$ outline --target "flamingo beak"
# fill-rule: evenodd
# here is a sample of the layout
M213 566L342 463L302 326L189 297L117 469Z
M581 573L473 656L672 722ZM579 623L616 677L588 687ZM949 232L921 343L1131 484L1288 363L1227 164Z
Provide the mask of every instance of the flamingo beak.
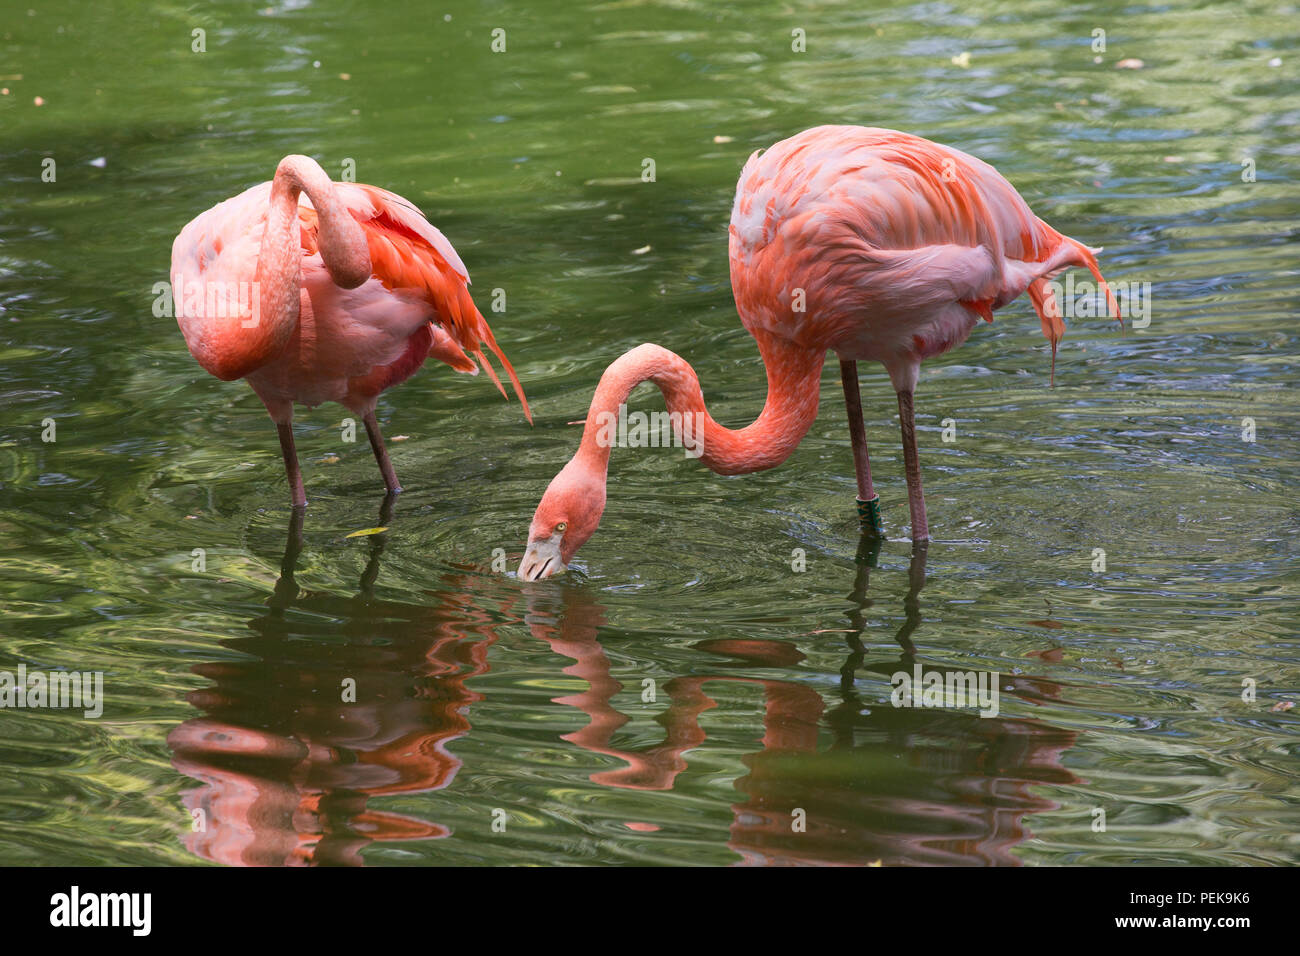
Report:
M517 572L517 577L521 580L537 581L565 571L566 566L562 559L561 548L563 532L557 532L547 539L530 540Z

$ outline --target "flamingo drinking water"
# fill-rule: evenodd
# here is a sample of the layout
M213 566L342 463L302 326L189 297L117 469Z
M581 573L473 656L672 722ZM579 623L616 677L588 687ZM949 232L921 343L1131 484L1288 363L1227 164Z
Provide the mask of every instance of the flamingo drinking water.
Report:
M818 414L820 375L828 349L839 357L857 476L859 512L867 525L879 525L878 498L873 488L855 362L870 359L884 364L897 394L913 541L929 537L915 437L913 397L921 362L963 343L978 322L1028 290L1054 355L1065 326L1047 280L1071 266L1086 266L1097 279L1117 320L1119 308L1100 274L1093 250L1059 233L1036 217L1011 185L991 166L958 150L893 130L844 126L812 128L750 157L740 176L731 216L729 250L731 281L741 321L757 342L769 382L765 405L756 422L734 431L709 417L698 378L687 361L658 345L644 344L624 354L606 369L593 397L579 450L550 483L536 510L518 576L535 581L563 570L596 529L605 507L609 442L603 426L639 383L650 380L662 391L676 422L702 420L703 434L694 438L702 463L721 475L742 474L775 467L793 452Z
M504 395L504 389L482 350L486 345L502 362L530 422L532 418L517 376L469 294L467 270L449 242L412 204L395 194L373 186L333 182L313 159L293 154L280 161L273 181L257 185L199 215L182 229L172 249L172 283L177 319L190 351L205 370L225 381L245 377L276 422L294 507L304 507L306 499L292 432L293 404L341 403L363 420L388 493L401 491L374 412L379 394L409 377L431 356L472 375L481 365Z

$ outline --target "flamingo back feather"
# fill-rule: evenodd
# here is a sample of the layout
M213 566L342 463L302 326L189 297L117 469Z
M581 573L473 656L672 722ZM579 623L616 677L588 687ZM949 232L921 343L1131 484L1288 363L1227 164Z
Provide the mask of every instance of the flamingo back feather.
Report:
M854 335L864 320L901 324L956 302L990 322L994 312L1028 290L1054 354L1065 327L1046 282L1069 266L1087 267L1105 293L1110 311L1119 320L1118 304L1100 272L1093 250L1057 232L1037 217L1010 183L990 165L959 150L894 130L848 126L825 126L808 130L751 156L740 177L731 222L731 267L733 286L746 326L764 327L797 341L830 347ZM792 285L808 295L804 313L791 314Z

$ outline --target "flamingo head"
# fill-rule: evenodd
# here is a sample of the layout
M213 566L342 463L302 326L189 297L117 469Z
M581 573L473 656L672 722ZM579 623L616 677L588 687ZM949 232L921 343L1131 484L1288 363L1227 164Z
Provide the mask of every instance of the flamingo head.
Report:
M564 571L577 551L595 532L603 513L606 500L605 474L586 467L574 458L551 481L536 510L530 527L527 547L516 574L522 580L541 580Z

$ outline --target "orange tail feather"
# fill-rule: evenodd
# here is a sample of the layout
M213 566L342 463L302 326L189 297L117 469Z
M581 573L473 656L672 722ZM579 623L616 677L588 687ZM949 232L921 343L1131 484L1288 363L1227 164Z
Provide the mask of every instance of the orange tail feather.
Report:
M489 347L501 362L512 384L513 389L521 404L526 418L531 425L533 421L529 405L517 375L512 365L493 337L489 336L487 343Z
M1070 238L1051 231L1052 238L1058 238L1065 248L1057 247L1057 253L1052 258L1052 268L1050 274L1058 273L1062 267L1076 266L1087 268L1105 295L1109 313L1124 327L1122 315L1117 300L1101 272L1095 256L1094 250ZM1043 276L1030 282L1027 291L1039 316L1043 333L1052 345L1052 372L1051 381L1053 385L1057 349L1065 330L1061 309L1047 277Z
M481 349L473 349L469 354L473 355L481 367L486 371L489 378L498 389L502 396L508 400L508 396L495 370Z
M526 418L531 425L533 421L530 408L521 384L512 365L496 341L490 327L469 296L467 291L463 290L464 301L460 303L460 312L468 320L465 324L473 329L468 334L471 343L466 344L466 351L473 355L505 398L509 397L492 365L482 350L484 345L501 361L510 380L515 394L521 403Z
M1074 240L1064 237L1069 244L1078 252L1078 260L1076 264L1086 267L1097 282L1100 288L1105 294L1109 312L1120 324L1122 331L1124 327L1122 315L1117 301L1101 272L1093 250Z

